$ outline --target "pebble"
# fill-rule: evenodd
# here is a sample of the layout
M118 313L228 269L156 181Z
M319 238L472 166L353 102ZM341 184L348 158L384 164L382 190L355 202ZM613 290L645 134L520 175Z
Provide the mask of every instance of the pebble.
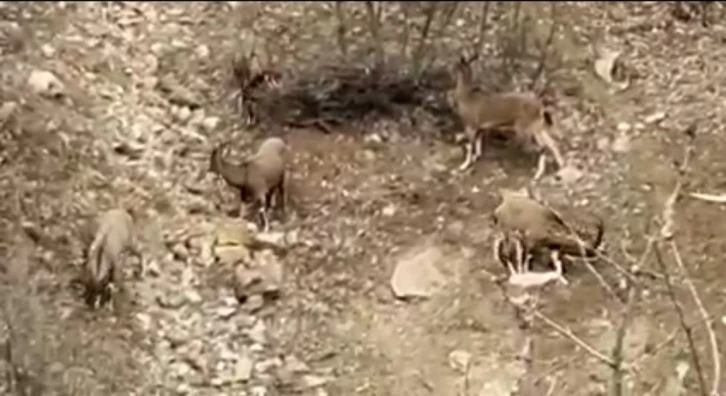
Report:
M469 367L471 360L471 353L461 350L455 350L450 353L448 357L449 366L453 369L460 373L466 373Z
M43 70L35 70L28 76L27 84L31 91L37 94L52 98L57 98L63 96L65 92L65 84L58 79L53 73Z
M201 124L204 131L204 132L209 133L214 132L220 124L221 120L219 117L212 116L208 117L207 117L203 120Z

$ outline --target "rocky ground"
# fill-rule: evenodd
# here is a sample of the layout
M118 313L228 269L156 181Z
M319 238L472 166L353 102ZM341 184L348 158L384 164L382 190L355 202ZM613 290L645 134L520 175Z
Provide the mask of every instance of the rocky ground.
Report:
M489 150L471 173L454 177L447 171L461 160L460 148L419 133L402 121L380 120L367 125L364 133L324 134L316 130L262 131L283 135L292 149L294 214L261 235L228 214L233 194L206 170L212 145L232 139L235 148L249 151L258 136L240 125L228 81L231 56L250 45L250 35L268 37L263 52L273 64L304 63L333 56L331 8L323 3L20 3L0 2L0 202L3 263L1 268L5 356L0 369L31 394L86 395L279 395L508 395L527 367L517 357L524 340L511 309L487 274L502 272L490 256L492 233L488 216L497 203L498 187L518 188L529 182L533 160L511 158L516 151L500 148ZM720 20L708 27L675 18L667 4L566 3L559 10L567 23L553 43L565 69L556 78L560 95L554 113L567 142L568 172L544 180L534 188L546 202L586 206L606 218L606 250L623 264L643 251L652 218L659 213L678 176L672 161L682 159L686 127L697 122L696 152L688 172L687 191L717 192L724 189L723 94L726 29ZM624 347L625 361L637 361L637 373L626 376L627 395L697 394L698 385L684 334L661 282L647 279L639 295ZM139 226L147 269L143 279L126 281L111 311L88 312L73 284L95 215L117 205L131 206L140 213ZM726 310L720 264L724 207L686 198L678 203L676 240L719 333ZM606 395L612 370L548 326L537 324L531 376L535 395ZM549 288L542 297L541 311L609 355L620 318L618 305L589 271L575 270L568 286ZM608 85L593 72L594 43L619 51L629 86ZM675 283L696 337L708 382L712 365L702 322L678 276ZM247 300L240 304L231 285L234 278L263 281L243 290ZM475 10L467 5L456 16L458 29L471 25ZM605 263L601 270L611 282L618 279ZM11 395L11 381L5 381L0 391Z

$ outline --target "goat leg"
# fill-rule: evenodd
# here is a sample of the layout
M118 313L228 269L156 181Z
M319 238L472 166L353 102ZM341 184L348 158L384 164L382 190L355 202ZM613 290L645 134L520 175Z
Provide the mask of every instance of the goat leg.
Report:
M570 283L564 278L563 271L563 264L561 260L560 261L560 256L559 251L555 250L550 253L550 257L555 267L555 271L559 277L558 278L564 285L568 285Z
M101 300L102 307L108 310L108 312L113 313L116 311L114 306L116 303L115 296L117 296L117 287L114 283L110 283L105 287L102 302Z
M142 279L145 274L145 267L144 258L141 252L141 250L138 244L138 241L134 238L132 242L130 243L129 248L129 252L139 261L139 265L135 275L135 279Z
M525 260L526 260L525 256L526 252L524 251L524 247L522 242L520 238L515 238L515 258L517 261L517 273L524 273L526 268L525 267Z
M547 157L545 153L540 153L538 160L538 163L537 168L535 174L533 178L534 181L538 181L544 174L546 169L546 163Z
M472 165L473 161L473 156L476 143L475 137L469 136L465 148L466 149L465 158L464 162L458 167L458 171L464 171Z
M481 130L477 130L474 134L474 139L475 143L474 147L473 160L474 162L478 160L481 156L483 151L483 138L484 138L483 134Z
M101 296L100 303L103 306L108 304L111 300L113 296L115 287L116 277L115 271L117 264L116 262L113 262L110 268L109 273L109 277L103 288Z
M258 210L258 220L260 224L260 227L262 232L266 232L268 231L270 226L269 222L269 218L268 211L266 205L262 204Z
M94 309L96 305L97 293L95 286L91 285L92 284L88 284L85 286L84 295L84 299L87 305L92 309Z
M560 169L564 167L565 163L564 158L561 153L556 143L549 133L545 129L541 129L537 136L540 146L544 147L549 150L558 166Z
M276 201L279 200L279 203L276 204L280 213L284 218L286 214L287 201L287 196L286 187L287 179L285 176L283 180L276 189Z
M503 245L504 241L504 237L503 234L498 234L495 239L493 246L493 258L499 262L506 267L508 267L507 262L504 258L502 252Z
M246 203L245 205L246 192L244 189L240 189L239 192L239 198L237 204L239 208L239 216L240 218L244 218L246 213Z

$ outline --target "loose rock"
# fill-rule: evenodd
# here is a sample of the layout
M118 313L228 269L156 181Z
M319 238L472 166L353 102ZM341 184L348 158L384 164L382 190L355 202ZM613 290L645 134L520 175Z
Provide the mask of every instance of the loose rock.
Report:
M224 265L228 265L232 266L241 263L246 263L251 261L251 251L244 246L218 246L214 249L217 260Z
M187 107L191 109L195 109L201 106L201 101L194 92L183 86L170 74L168 74L159 80L157 86L161 92L165 94L171 103L180 106Z
M455 350L450 353L448 357L449 364L451 368L461 373L466 373L470 364L471 360L471 353L461 350Z
M221 121L222 120L218 117L208 117L203 120L201 125L203 129L206 133L210 133L214 132L217 128Z
M421 297L431 297L441 285L445 283L445 277L437 267L444 257L442 252L437 246L418 246L408 251L399 259L391 279L391 286L396 297L400 298Z
M63 96L65 92L65 84L58 79L53 73L42 70L34 70L30 75L27 82L28 86L32 92L51 98L58 98Z

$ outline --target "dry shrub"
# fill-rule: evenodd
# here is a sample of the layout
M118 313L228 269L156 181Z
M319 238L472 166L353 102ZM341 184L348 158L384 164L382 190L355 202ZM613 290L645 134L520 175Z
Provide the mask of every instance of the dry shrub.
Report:
M475 51L485 54L477 68L486 70L484 86L490 90L531 89L541 94L546 89L552 54L550 50L555 32L558 28L557 5L553 3L545 6L519 3L485 3L474 5L458 2L365 2L361 3L333 2L330 13L324 15L335 28L338 57L327 61L324 53L316 54L321 61L299 62L262 66L253 51L238 54L233 73L241 98L239 102L244 117L253 123L274 124L297 127L313 126L330 133L332 128L378 117L400 118L405 114L409 116L417 109L425 110L440 130L447 130L458 127L458 123L444 93L452 87L451 64L462 51ZM362 30L368 34L351 34L354 29ZM273 81L277 84L264 84Z

